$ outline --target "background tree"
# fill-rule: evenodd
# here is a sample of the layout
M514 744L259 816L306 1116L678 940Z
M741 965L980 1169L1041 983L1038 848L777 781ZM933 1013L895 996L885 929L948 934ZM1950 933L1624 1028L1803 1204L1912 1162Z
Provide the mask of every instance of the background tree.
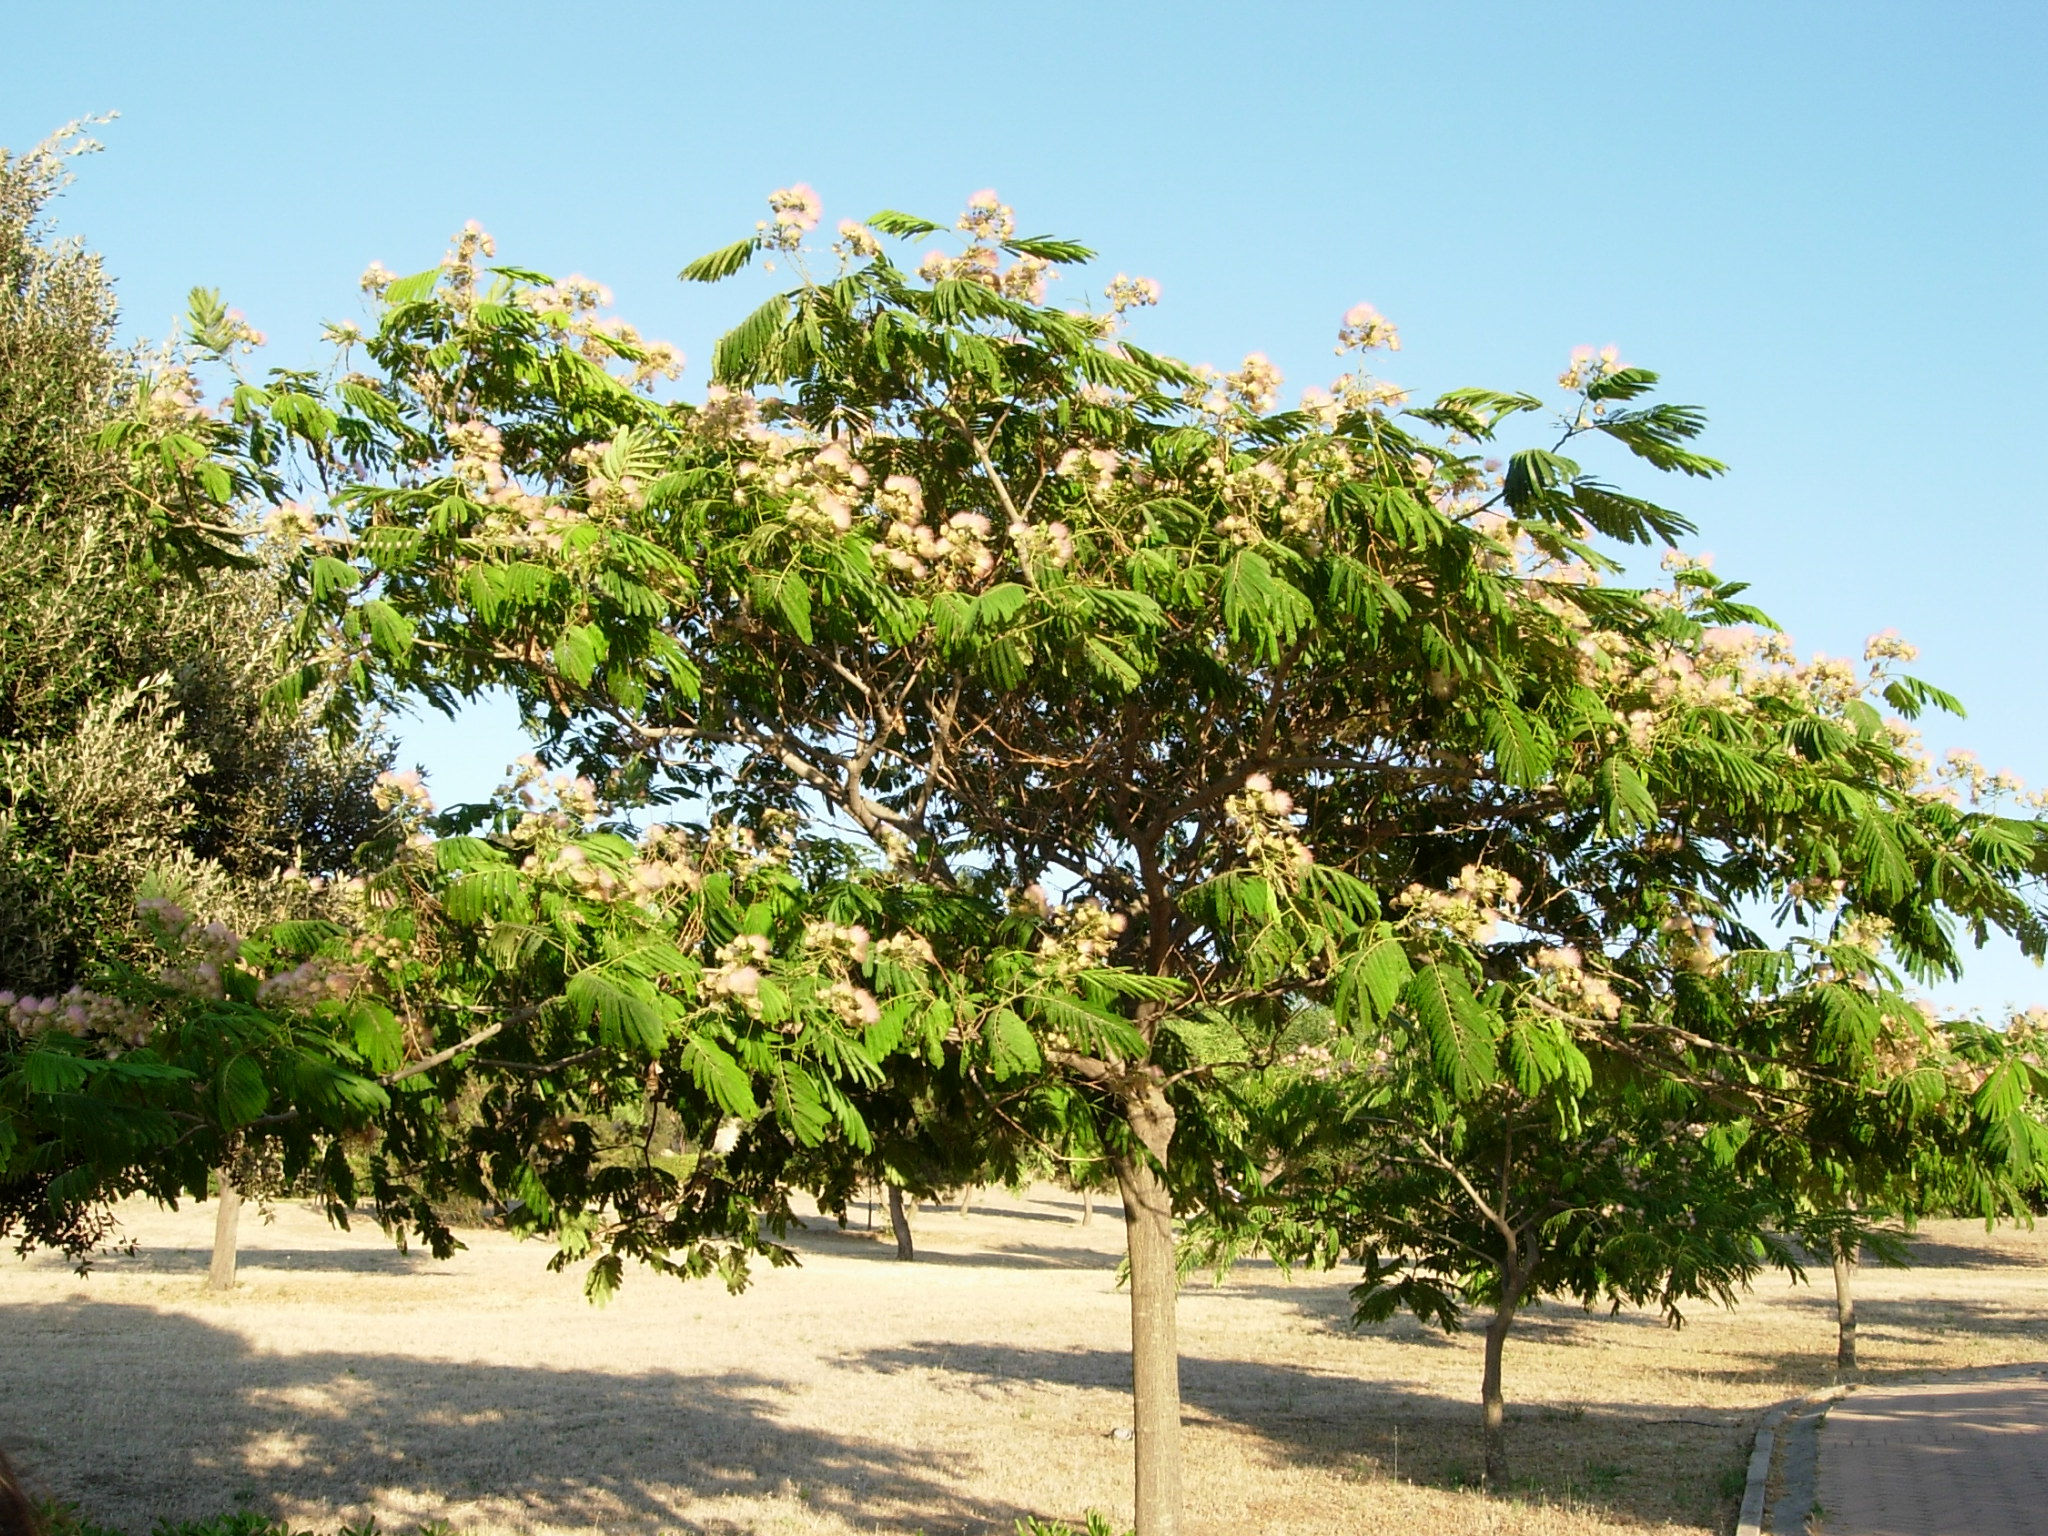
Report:
M208 1177L141 1165L172 1131L155 1109L92 1132L59 1154L46 1116L90 1075L134 1111L159 1092L137 1076L157 1069L139 1055L121 1067L67 1057L47 1035L74 1029L109 1051L140 1043L152 1005L140 980L109 975L163 964L166 936L138 917L138 897L179 897L236 931L324 910L326 878L345 873L379 821L372 782L388 756L374 733L334 740L306 716L265 710L288 618L245 511L262 485L261 465L235 452L240 438L200 403L196 367L257 337L209 295L199 295L188 345L145 355L118 346L112 282L82 244L56 238L46 218L70 158L95 147L76 124L20 157L0 153L0 607L8 616L0 637L0 1007L16 1026L0 1044L0 1067L36 1064L7 1086L12 1120L0 1130L0 1226L84 1253L103 1226L95 1198L142 1186L164 1195L207 1193ZM188 1094L237 1054L194 1050L210 1027L182 1005L173 1008ZM246 1166L303 1169L311 1149L295 1146L287 1157L243 1157ZM233 1137L182 1142L220 1155L225 1169ZM114 1171L124 1157L133 1166L108 1185L89 1170ZM232 1222L220 1234L231 1272ZM219 1174L225 1214L236 1205Z
M1282 1264L1362 1262L1365 1276L1352 1292L1356 1324L1382 1321L1401 1308L1455 1333L1469 1306L1487 1309L1481 1392L1484 1477L1501 1488L1510 1478L1505 1416L1504 1353L1516 1316L1549 1296L1570 1296L1586 1307L1656 1304L1677 1327L1688 1299L1734 1305L1738 1292L1768 1262L1792 1263L1767 1229L1776 1205L1741 1179L1724 1139L1685 1119L1694 1107L1659 1083L1594 1081L1583 1065L1549 1078L1529 1066L1460 1097L1419 1052L1359 1060L1342 1041L1301 1046L1286 1083L1257 1118L1265 1183L1249 1207L1197 1225L1189 1262L1225 1264L1247 1245L1261 1246Z

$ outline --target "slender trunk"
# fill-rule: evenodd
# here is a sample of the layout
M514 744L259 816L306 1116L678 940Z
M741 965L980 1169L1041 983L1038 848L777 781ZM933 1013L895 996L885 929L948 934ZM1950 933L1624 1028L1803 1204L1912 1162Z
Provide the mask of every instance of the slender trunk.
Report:
M971 1184L962 1189L958 1206L958 1213L960 1217L965 1218L970 1215L972 1202L975 1191Z
M230 1291L236 1286L238 1219L243 1197L232 1184L225 1170L217 1172L219 1187L213 1247L207 1288L214 1291Z
M1124 1102L1126 1120L1144 1150L1113 1159L1124 1205L1131 1292L1137 1536L1180 1536L1182 1499L1181 1418L1176 1329L1177 1272L1171 1196L1163 1174L1174 1128L1174 1111L1162 1090L1150 1085Z
M1078 1225L1085 1227L1092 1223L1093 1205L1093 1190L1085 1187L1080 1191L1081 1205L1081 1210L1078 1220Z
M1514 1303L1503 1300L1486 1328L1482 1397L1485 1481L1490 1489L1505 1488L1509 1474L1504 1419L1503 1364L1504 1348L1514 1317Z
M1853 1278L1857 1266L1854 1240L1837 1237L1830 1247L1836 1295L1836 1308L1838 1327L1838 1343L1836 1365L1838 1371L1853 1371L1857 1369L1856 1326L1853 1291Z
M890 1222L895 1237L897 1258L902 1261L912 1261L915 1256L912 1229L905 1209L902 1187L892 1183L887 1185L887 1199Z

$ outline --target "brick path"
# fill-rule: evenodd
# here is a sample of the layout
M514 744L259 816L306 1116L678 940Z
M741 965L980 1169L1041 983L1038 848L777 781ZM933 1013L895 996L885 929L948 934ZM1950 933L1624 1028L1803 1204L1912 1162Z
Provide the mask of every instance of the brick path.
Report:
M1827 1536L2048 1536L2048 1372L2032 1368L2026 1374L1929 1384L1862 1388L1829 1409L1819 1435L1818 1529Z

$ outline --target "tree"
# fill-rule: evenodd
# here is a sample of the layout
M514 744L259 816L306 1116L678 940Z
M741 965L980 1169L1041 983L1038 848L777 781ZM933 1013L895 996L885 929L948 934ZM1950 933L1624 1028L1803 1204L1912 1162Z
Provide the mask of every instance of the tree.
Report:
M234 1107L284 1086L272 1072L310 1072L307 1129L338 1111L328 1083L292 1041L307 1023L258 1025L244 1011L255 995L190 997L191 964L243 976L237 956L191 959L189 945L286 919L315 921L336 907L331 878L346 874L379 820L372 783L388 757L373 733L334 742L305 716L264 709L287 619L255 529L240 516L263 482L262 463L234 453L240 436L199 404L196 367L255 338L211 296L200 295L188 343L145 354L119 349L111 281L83 245L55 238L46 215L72 157L95 147L76 123L20 157L0 153L0 604L8 618L0 637L0 1016L0 1231L86 1255L106 1227L106 1202L132 1190L204 1196L210 1173L247 1152L257 1165L303 1170L318 1158L310 1143L260 1151ZM148 917L180 902L218 921L169 929ZM314 941L305 929L274 952L288 969ZM160 967L183 980L171 987L149 975Z
M1899 1268L1911 1262L1903 1237L1923 1216L1968 1214L1991 1224L2006 1217L2032 1220L2027 1198L2048 1162L2048 1126L2044 1126L2038 1020L2022 1014L1996 1029L1973 1020L1930 1020L1925 1030L1885 1029L1876 1046L1892 1071L1895 1090L1880 1103L1823 1092L1790 1134L1764 1134L1744 1154L1753 1179L1776 1194L1778 1226L1830 1263L1835 1293L1837 1329L1836 1369L1847 1373L1859 1368L1853 1278L1866 1256Z
M1123 1194L1130 1251L1140 1530L1178 1529L1174 1209L1206 1200L1236 1168L1206 1085L1274 1037L1302 998L1406 999L1422 1049L1462 1052L1476 1007L1455 966L1409 967L1380 905L1387 839L1413 867L1417 823L1455 825L1497 793L1533 794L1570 761L1558 808L1625 829L1654 820L1626 732L1579 702L1596 639L1641 660L1672 620L1626 591L1593 587L1591 537L1670 538L1683 520L1595 479L1552 447L1518 451L1501 479L1468 449L1538 398L1467 390L1401 415L1402 392L1355 372L1285 412L1263 356L1224 376L1149 354L1121 329L1157 289L1120 276L1103 312L1046 305L1045 280L1090 253L1064 240L1018 238L1009 209L980 193L959 221L965 249L898 266L882 238L927 240L939 226L895 212L841 227L834 272L812 277L805 248L817 200L801 186L771 198L774 222L685 272L716 281L765 253L793 261L801 286L766 300L717 347L711 396L696 407L650 393L676 357L602 314L596 287L488 264L489 237L470 229L440 266L401 280L373 268L378 320L334 386L283 375L238 397L252 427L285 422L330 493L297 561L304 662L285 698L326 697L333 717L419 695L440 703L503 686L548 733L545 755L574 763L616 800L681 799L723 824L866 849L790 885L790 906L932 950L918 985L881 998L849 971L844 1006L868 1022L870 1053L956 1054L975 1083L1026 1082L1105 1146ZM1707 475L1697 411L1648 401L1654 374L1587 364L1559 438L1596 437L1662 468ZM1391 345L1392 327L1364 305L1345 317L1343 348ZM687 969L671 965L648 984L665 998ZM1483 504L1505 496L1517 544ZM1745 611L1705 587L1707 613ZM849 1098L839 1133L859 1141Z
M1548 1296L1569 1295L1586 1307L1658 1304L1674 1328L1688 1299L1729 1304L1766 1262L1792 1262L1767 1229L1776 1204L1740 1179L1724 1140L1688 1122L1685 1097L1642 1082L1596 1084L1582 1069L1546 1079L1530 1072L1497 1078L1475 1094L1459 1097L1418 1052L1360 1060L1339 1037L1336 1046L1304 1044L1283 1088L1258 1116L1266 1181L1252 1209L1199 1225L1188 1259L1224 1265L1247 1246L1261 1246L1283 1264L1361 1262L1365 1275L1352 1292L1356 1324L1383 1321L1401 1308L1455 1333L1469 1306L1487 1307L1481 1396L1484 1479L1496 1488L1509 1481L1503 1356L1516 1316Z

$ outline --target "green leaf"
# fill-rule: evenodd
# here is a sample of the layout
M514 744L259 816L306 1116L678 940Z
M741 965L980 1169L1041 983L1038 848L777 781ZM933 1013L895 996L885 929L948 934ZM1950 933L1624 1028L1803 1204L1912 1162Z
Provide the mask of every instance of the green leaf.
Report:
M1916 719L1929 704L1959 718L1965 717L1966 711L1955 697L1917 678L1903 675L1887 683L1882 695L1907 720Z
M1611 757L1602 763L1595 774L1603 804L1603 818L1610 834L1623 836L1647 829L1657 820L1658 807L1635 767L1622 757Z
M991 1019L987 1035L992 1073L1000 1079L1038 1071L1043 1065L1042 1055L1028 1025L1022 1017L1008 1007L997 1010Z
M223 1065L216 1078L216 1093L223 1124L230 1128L246 1125L262 1115L269 1102L269 1091L258 1063L246 1054L236 1054Z
M357 572L346 562L329 554L314 558L309 568L310 593L315 602L323 601L333 594L353 591L358 581Z
M1030 256L1056 264L1080 264L1094 259L1097 253L1092 249L1074 242L1048 237L1014 237L1003 242L1005 249L1018 254Z
M1499 1031L1499 1020L1475 1000L1462 971L1443 963L1433 963L1415 974L1403 991L1404 1002L1429 1041L1436 1069L1459 1099L1468 1099L1496 1078L1495 1044Z
M884 209L873 215L866 222L869 227L881 233L900 238L916 238L938 232L942 226L914 216L894 210Z
M634 1044L649 1054L659 1054L667 1042L667 1031L659 1009L635 987L631 989L596 969L583 971L570 978L564 992L585 1027L596 1021L601 1042L606 1045Z
M716 381L727 384L749 385L765 377L764 367L772 347L788 320L789 304L786 296L778 295L766 301L716 344L713 361L713 376Z
M1525 714L1510 701L1501 699L1485 711L1484 722L1488 741L1493 751L1497 770L1506 783L1519 788L1535 787L1547 777L1552 767L1554 748L1549 733L1541 721Z
M390 604L380 599L371 599L361 605L360 611L368 622L375 648L390 660L403 661L409 657L414 637L414 626Z
M68 1053L52 1049L31 1049L22 1060L21 1071L22 1079L30 1091L43 1094L57 1094L73 1092L83 1084L87 1075L84 1065Z
M691 262L679 274L679 280L708 283L720 281L736 273L749 264L757 247L755 240L750 237L714 251Z
M394 281L384 290L383 301L388 307L394 309L426 300L432 295L443 274L443 269L437 266Z
M1564 489L1579 475L1579 466L1573 461L1545 449L1527 449L1511 454L1503 484L1503 497L1510 509L1519 517L1544 520L1574 529L1578 521L1575 508Z
M555 665L563 677L580 687L590 683L598 663L602 660L606 649L603 633L596 625L573 626L562 633L553 650Z
M724 1113L750 1119L759 1112L747 1075L727 1052L717 1042L702 1036L692 1036L683 1048L683 1062L699 1089L708 1094Z
M1355 1028L1380 1021L1392 1010L1413 974L1412 964L1389 924L1376 924L1367 943L1350 956L1339 975L1333 1000L1337 1022L1345 1028Z

